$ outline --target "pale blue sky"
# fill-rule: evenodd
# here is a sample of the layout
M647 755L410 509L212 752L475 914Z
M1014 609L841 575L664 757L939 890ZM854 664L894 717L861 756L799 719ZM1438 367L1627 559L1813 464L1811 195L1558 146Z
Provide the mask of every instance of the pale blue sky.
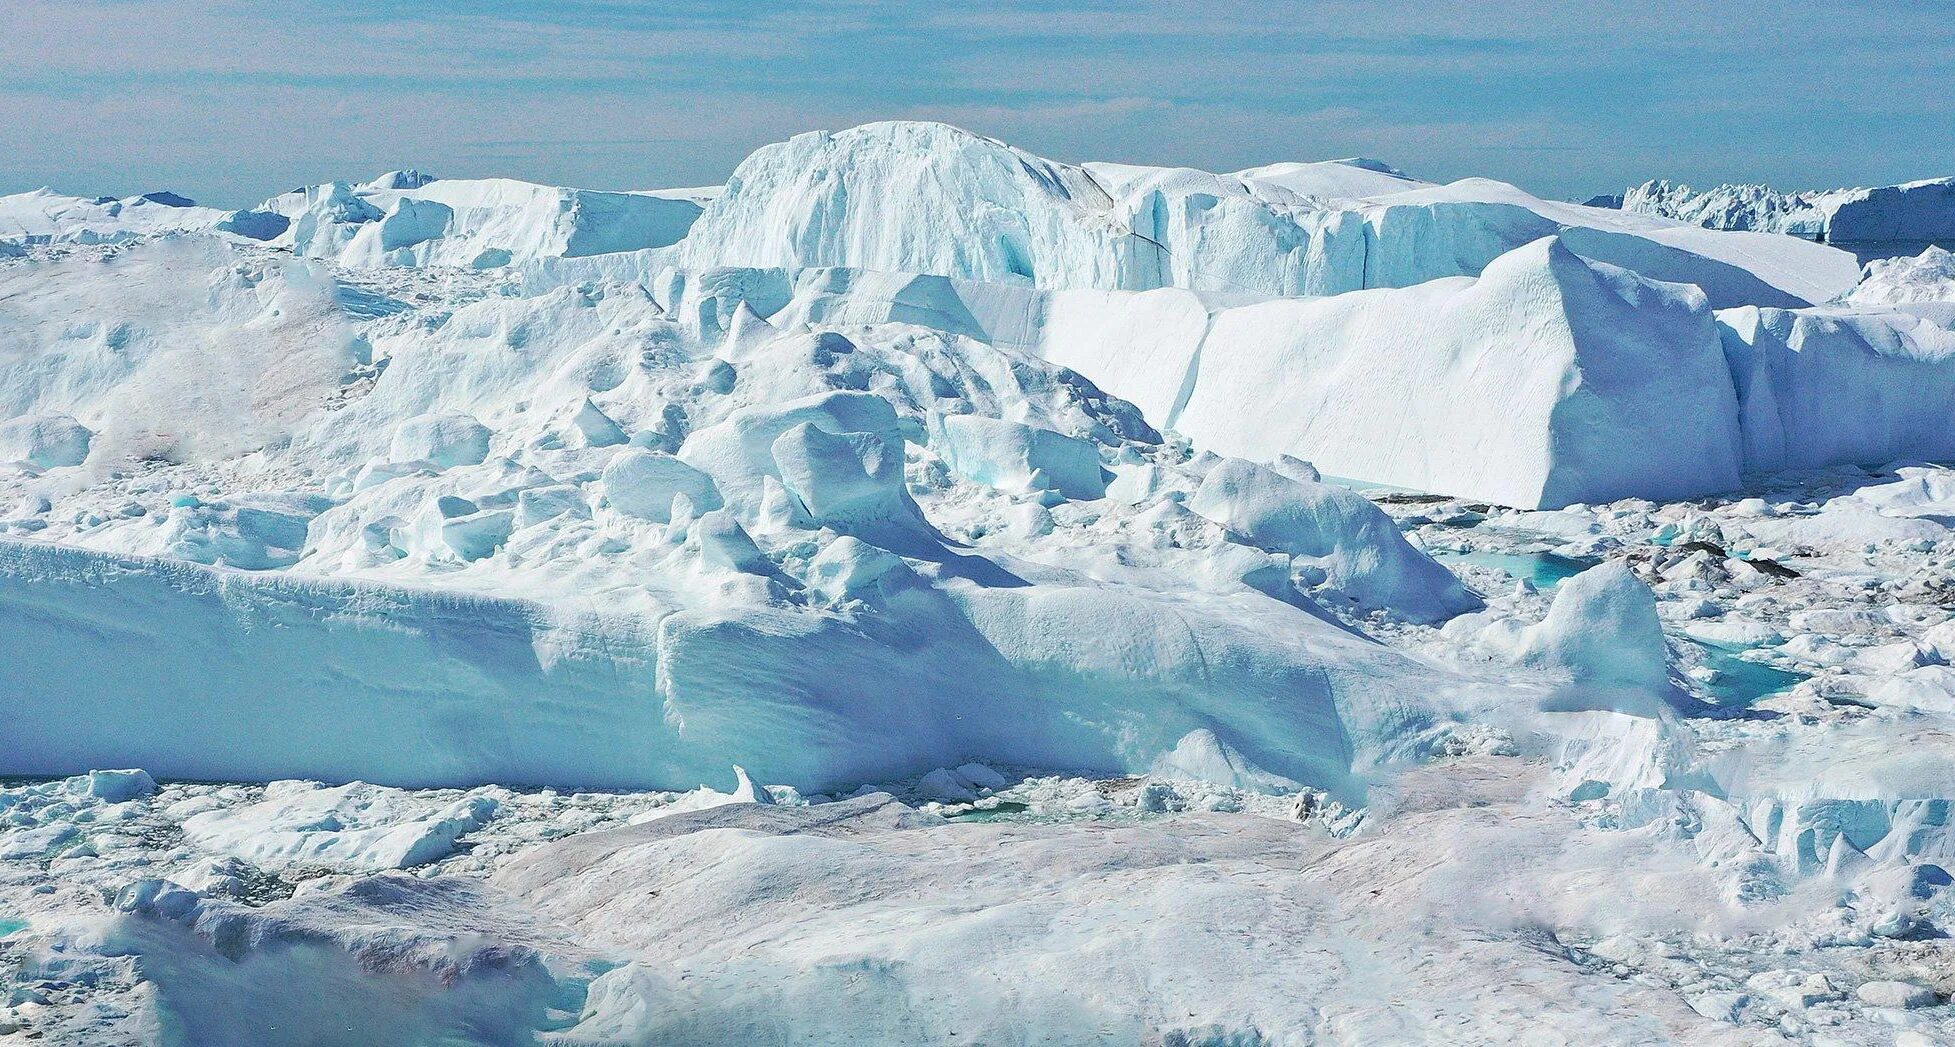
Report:
M1223 170L1282 160L1371 154L1432 180L1489 175L1553 196L1583 197L1656 175L1700 182L1753 179L1795 189L1955 175L1955 5L1943 0L1594 4L1483 0L1418 3L890 3L654 4L609 0L517 4L470 0L293 4L223 0L8 0L0 46L0 193L50 184L69 193L121 195L167 187L216 205L241 206L293 186L413 165L447 176L501 175L609 189L718 183L751 148L802 130L893 118L941 118L1058 159L1173 163Z

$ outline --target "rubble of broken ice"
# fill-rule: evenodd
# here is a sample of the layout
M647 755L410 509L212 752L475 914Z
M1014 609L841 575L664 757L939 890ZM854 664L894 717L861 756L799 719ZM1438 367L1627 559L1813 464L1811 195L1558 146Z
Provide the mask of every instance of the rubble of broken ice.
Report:
M1867 266L1824 244L1540 200L1483 179L1435 187L1372 161L1278 165L1230 174L1049 161L937 124L812 134L756 152L722 189L618 194L400 173L301 191L231 214L167 198L0 197L0 613L7 625L0 773L39 777L0 789L0 1034L113 1042L263 1043L267 1028L359 1043L383 1026L399 1042L1282 1042L1506 1039L1518 1013L1551 1038L1876 1042L1949 1036L1955 554L1955 374L1944 255Z

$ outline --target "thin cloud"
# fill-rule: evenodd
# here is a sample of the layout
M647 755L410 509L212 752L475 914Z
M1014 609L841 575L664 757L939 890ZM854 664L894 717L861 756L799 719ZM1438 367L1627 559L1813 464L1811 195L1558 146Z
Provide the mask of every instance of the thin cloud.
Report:
M1529 0L1433 0L1416 6L1350 2L924 3L919 1L653 4L598 0L520 7L490 0L439 0L410 9L378 0L295 8L225 0L12 0L0 49L0 192L48 182L78 192L136 192L165 185L224 204L245 204L304 180L359 177L408 162L452 174L494 174L614 188L720 181L749 149L801 130L897 117L944 118L1061 158L1171 163L1222 169L1359 152L1382 156L1430 178L1485 174L1550 194L1579 196L1657 175L1707 181L1735 178L1792 184L1890 181L1946 172L1947 120L1955 108L1955 24L1938 4L1900 3L1875 12L1837 0L1788 7L1747 0L1701 9L1642 4L1608 13Z

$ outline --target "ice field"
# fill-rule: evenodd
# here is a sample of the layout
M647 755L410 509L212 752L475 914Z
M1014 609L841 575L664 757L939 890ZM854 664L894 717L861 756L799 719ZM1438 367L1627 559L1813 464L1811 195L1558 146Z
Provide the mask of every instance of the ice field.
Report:
M1955 431L1955 268L1949 181L1802 194L1647 183L1613 209L1549 200L1486 178L1434 184L1374 159L1287 162L1233 173L1051 160L945 124L896 122L804 134L755 151L719 186L617 193L399 171L215 210L163 192L118 201L31 191L0 200L0 1042L124 1044L1313 1043L1494 1042L1955 1043ZM1923 246L1861 264L1864 242Z

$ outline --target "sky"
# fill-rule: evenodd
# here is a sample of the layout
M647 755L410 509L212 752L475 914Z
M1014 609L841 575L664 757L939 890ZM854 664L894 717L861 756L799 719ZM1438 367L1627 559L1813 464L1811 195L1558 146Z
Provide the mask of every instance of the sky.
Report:
M720 183L751 149L802 131L887 119L944 119L1055 159L1135 162L1230 170L1283 160L1376 156L1426 180L1493 176L1545 195L1581 199L1658 176L1687 182L1758 181L1789 189L1878 184L1955 174L1955 0L1583 4L1519 0L1430 0L1426 2L857 2L853 0L701 3L340 0L332 3L214 0L0 0L0 194L48 185L76 195L125 195L167 188L216 206L242 207L292 187L413 167L448 177L502 176L595 188L656 188Z

